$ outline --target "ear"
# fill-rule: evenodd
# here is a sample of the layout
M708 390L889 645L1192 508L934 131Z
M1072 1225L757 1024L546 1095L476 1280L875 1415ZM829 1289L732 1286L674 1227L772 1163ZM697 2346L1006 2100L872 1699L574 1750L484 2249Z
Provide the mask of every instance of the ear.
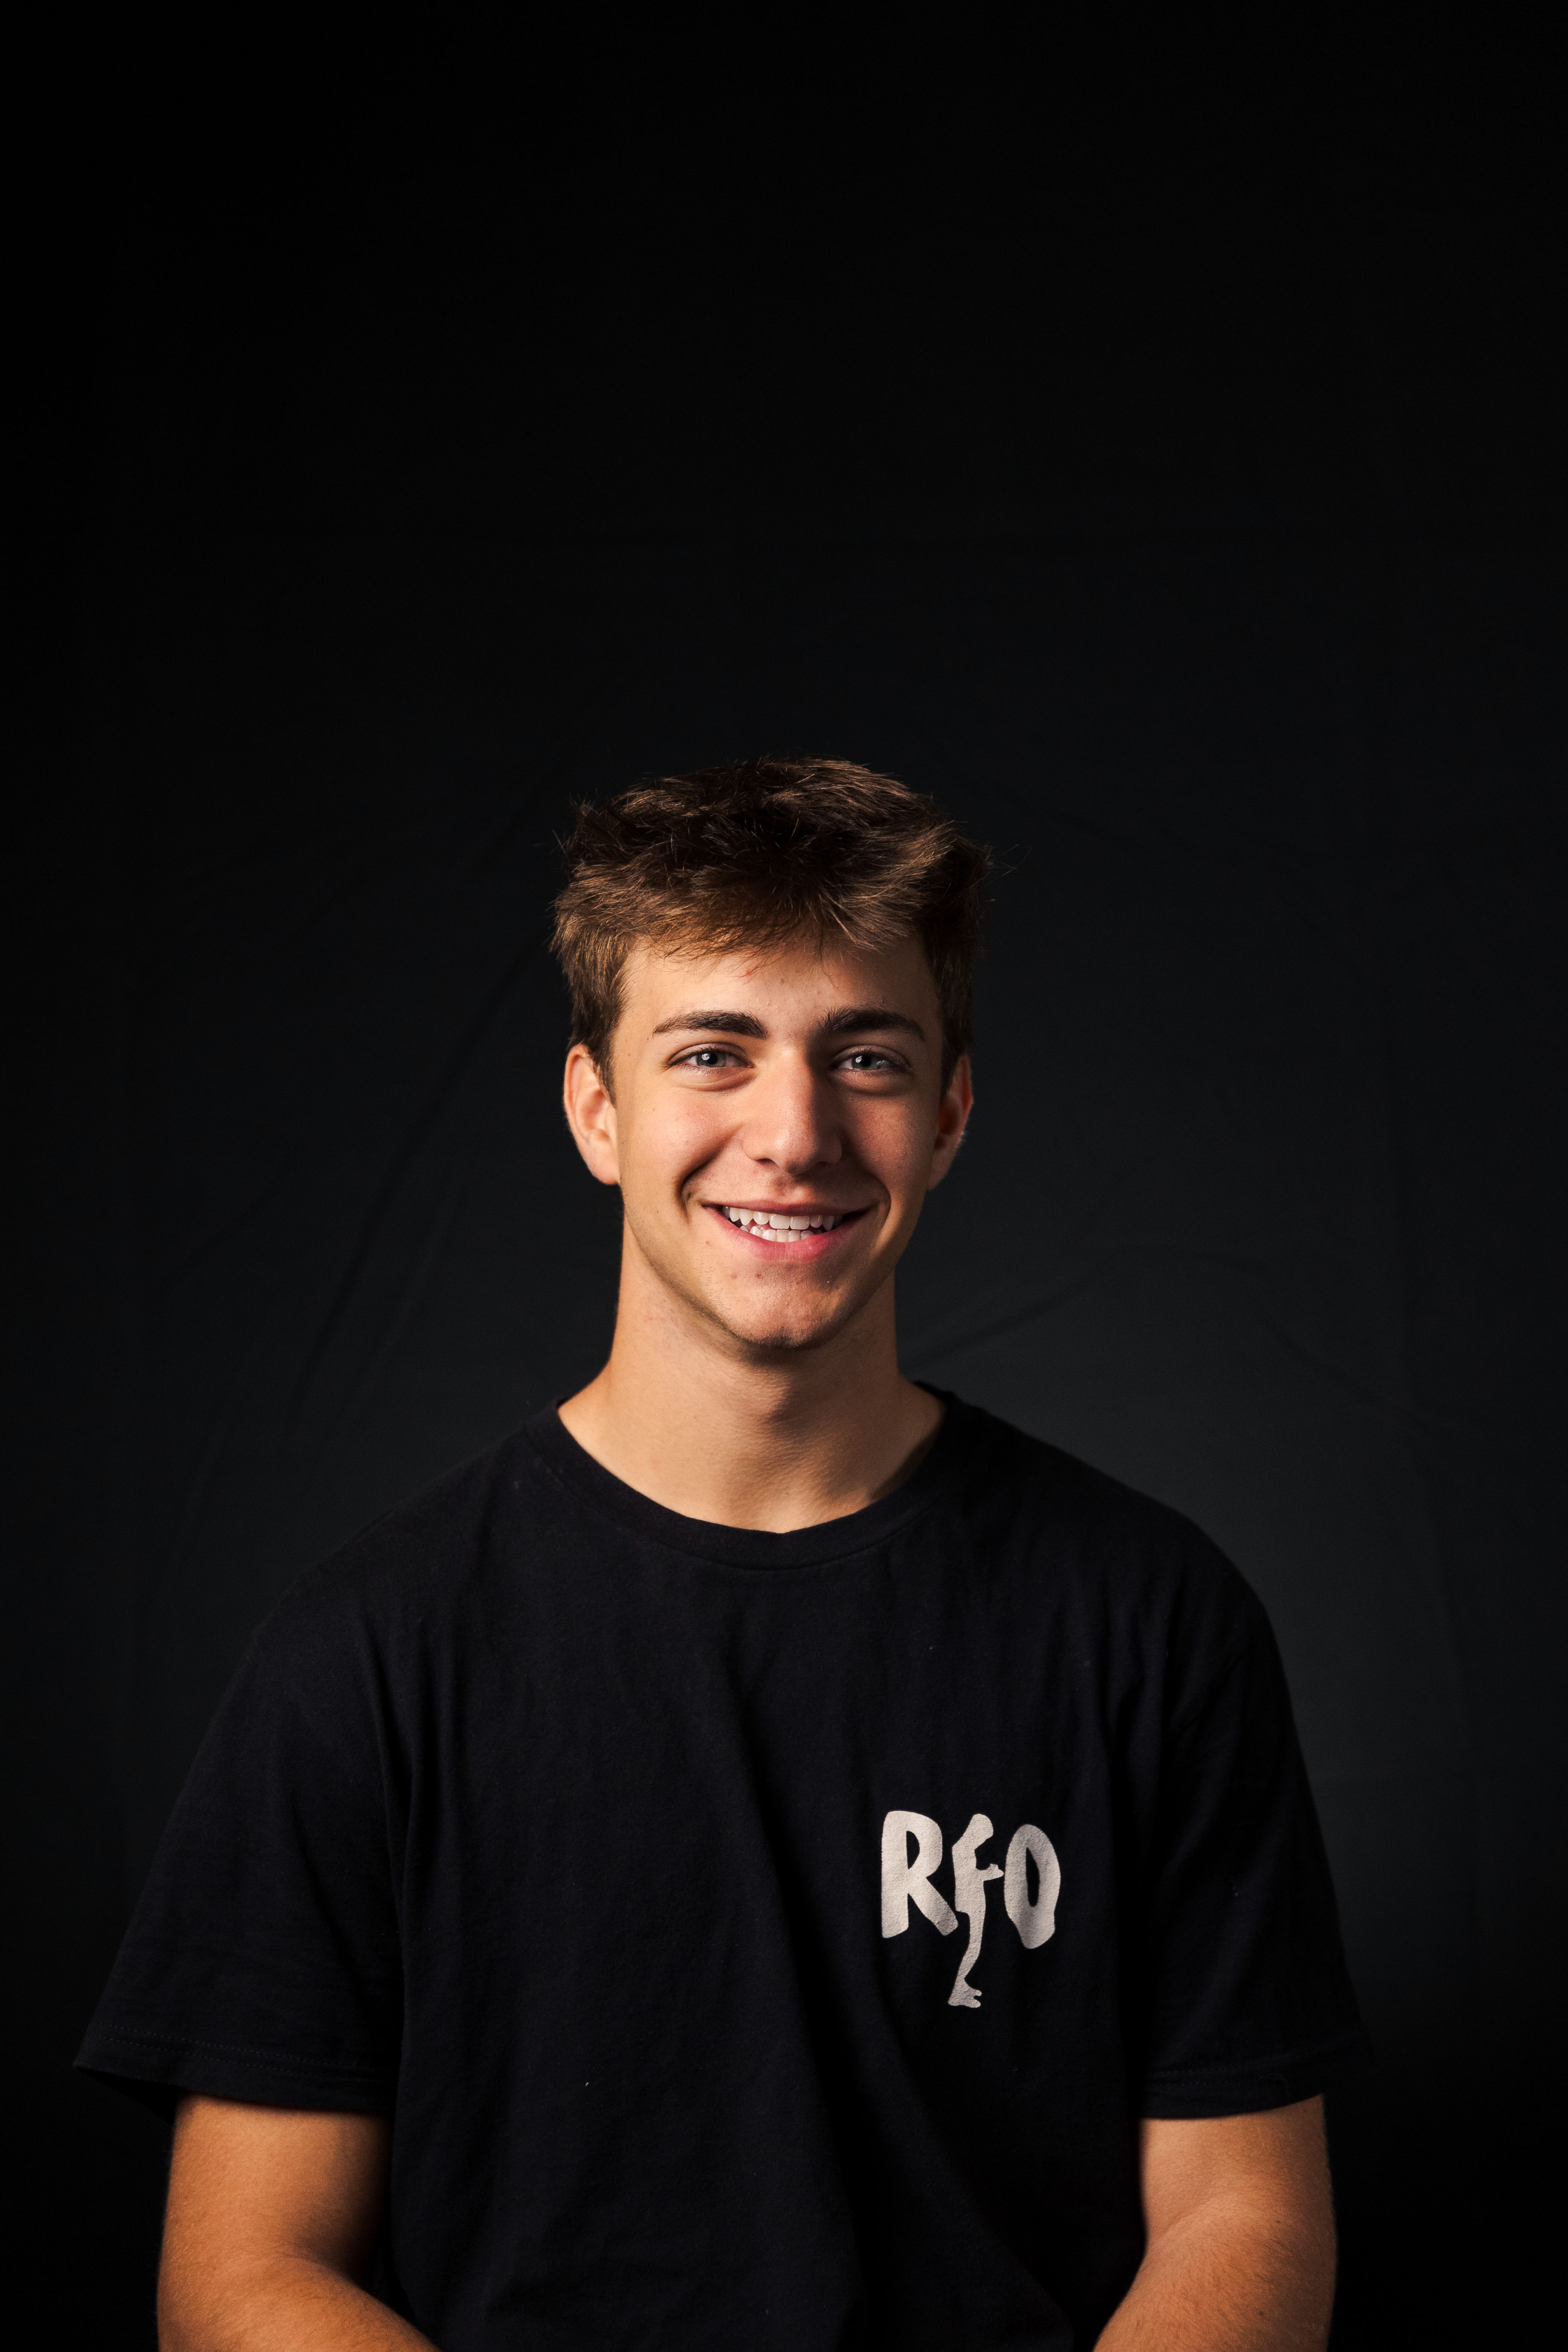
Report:
M957 1061L938 1106L936 1135L927 1190L933 1189L948 1171L963 1138L973 1102L971 1065L968 1054Z
M583 1045L573 1045L566 1061L563 1084L563 1106L570 1130L591 1173L601 1182L612 1186L619 1181L616 1118L615 1104L599 1068Z

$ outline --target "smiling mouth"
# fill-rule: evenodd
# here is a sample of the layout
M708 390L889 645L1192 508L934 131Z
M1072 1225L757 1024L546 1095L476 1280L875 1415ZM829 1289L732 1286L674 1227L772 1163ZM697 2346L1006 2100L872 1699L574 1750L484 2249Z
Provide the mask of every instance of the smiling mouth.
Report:
M754 1240L775 1245L787 1244L830 1233L864 1216L864 1209L843 1212L770 1212L724 1204L708 1203L714 1213Z

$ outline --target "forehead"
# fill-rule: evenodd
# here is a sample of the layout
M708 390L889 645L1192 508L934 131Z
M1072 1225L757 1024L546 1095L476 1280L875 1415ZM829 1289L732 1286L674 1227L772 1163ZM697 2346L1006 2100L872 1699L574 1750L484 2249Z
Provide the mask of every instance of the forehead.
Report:
M683 1010L727 1009L752 1013L771 1034L807 1033L844 1007L880 1008L909 1015L934 1040L937 1034L937 999L934 981L922 946L912 933L885 950L791 941L767 950L711 952L672 950L640 942L629 954L622 977L621 1030L644 1038Z

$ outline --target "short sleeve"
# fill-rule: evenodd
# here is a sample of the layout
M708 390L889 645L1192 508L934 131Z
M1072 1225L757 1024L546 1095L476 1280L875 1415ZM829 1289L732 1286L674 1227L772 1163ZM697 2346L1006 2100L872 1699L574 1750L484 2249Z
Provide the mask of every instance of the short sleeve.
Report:
M1367 2050L1342 1954L1333 1886L1296 1733L1281 1662L1264 1611L1239 1578L1233 1580L1237 1644L1166 1733L1143 1908L1143 2114L1151 2117L1192 2118L1265 2110L1310 2097L1366 2063Z
M168 2112L181 2090L280 2106L363 2112L390 2109L395 2084L403 2001L386 1743L367 1643L343 1612L316 1600L287 1606L258 1635L220 1706L171 1819L77 2064Z

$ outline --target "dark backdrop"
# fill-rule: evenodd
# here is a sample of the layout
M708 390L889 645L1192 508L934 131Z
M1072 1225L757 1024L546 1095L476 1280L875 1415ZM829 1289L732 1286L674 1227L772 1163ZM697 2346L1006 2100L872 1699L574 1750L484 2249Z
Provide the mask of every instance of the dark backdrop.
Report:
M900 1275L906 1363L1186 1509L1230 1549L1270 1606L1285 1651L1380 2070L1334 2113L1347 2260L1339 2345L1501 2341L1542 2275L1561 2098L1563 1770L1562 512L1551 117L1530 58L1427 53L1414 28L1198 52L1181 32L1065 61L1053 34L960 59L931 37L902 68L786 37L721 99L656 97L653 50L378 88L346 73L315 93L254 57L194 110L155 105L99 151L68 124L35 183L39 414L22 458L31 520L15 643L40 722L12 821L21 865L19 1335L8 1563L13 2095L36 2205L21 2242L60 2343L145 2345L163 2147L142 2115L67 2069L162 1821L247 1632L303 1564L596 1366L608 1341L617 1232L555 1111L564 1003L543 949L553 845L574 796L757 748L845 753L931 790L1005 854L982 987L973 1138Z

